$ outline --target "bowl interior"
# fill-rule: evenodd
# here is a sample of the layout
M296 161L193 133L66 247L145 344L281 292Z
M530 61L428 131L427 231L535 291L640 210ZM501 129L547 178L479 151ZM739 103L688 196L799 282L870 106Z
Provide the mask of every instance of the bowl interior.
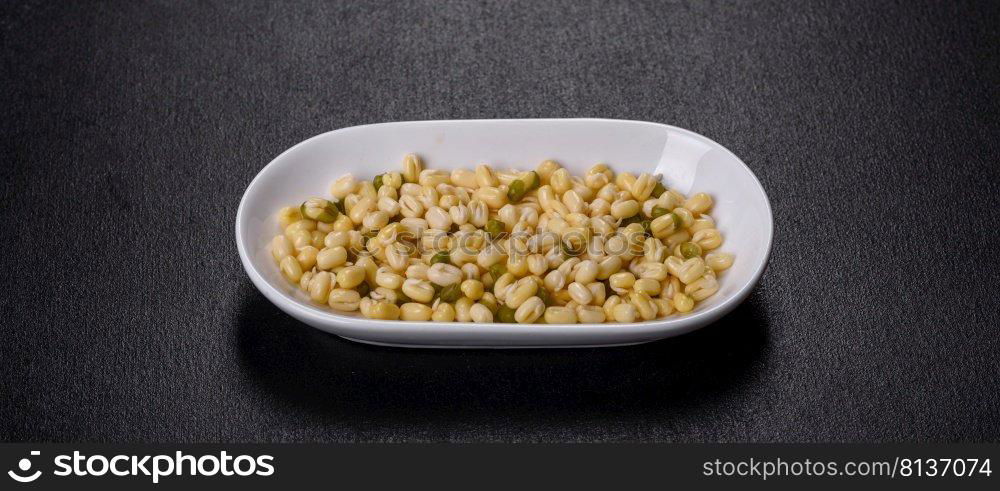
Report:
M720 292L700 303L685 319L714 308L754 283L766 261L771 243L772 219L767 197L756 178L735 155L711 140L683 129L654 123L608 120L477 120L388 123L347 128L326 133L296 145L273 160L248 187L239 211L238 238L242 254L252 268L283 296L305 308L333 317L346 317L310 303L304 294L282 278L268 250L269 241L279 232L275 214L282 206L297 205L310 196L327 196L330 183L347 172L365 180L385 172L401 169L402 157L409 152L420 154L428 168L452 169L488 163L496 168L532 169L545 159L553 158L577 176L596 163L605 162L615 171L663 173L665 185L685 193L708 192L716 201L711 213L725 241L720 250L735 254L734 267L720 275Z

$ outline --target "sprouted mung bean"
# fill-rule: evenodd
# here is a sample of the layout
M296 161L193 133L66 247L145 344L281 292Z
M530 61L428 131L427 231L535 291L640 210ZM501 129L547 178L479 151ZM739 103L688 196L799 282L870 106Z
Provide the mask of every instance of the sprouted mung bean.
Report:
M270 242L270 252L283 276L313 301L339 312L359 311L364 317L386 320L493 323L628 323L685 314L719 290L718 275L733 265L734 255L718 251L724 240L709 214L714 200L705 192L687 196L662 184L660 175L615 173L605 164L594 165L582 176L573 176L555 161L545 160L534 171L496 170L487 165L447 172L427 169L420 158L411 154L404 157L401 172L388 172L366 182L347 174L332 183L329 198L313 197L277 212L282 231Z

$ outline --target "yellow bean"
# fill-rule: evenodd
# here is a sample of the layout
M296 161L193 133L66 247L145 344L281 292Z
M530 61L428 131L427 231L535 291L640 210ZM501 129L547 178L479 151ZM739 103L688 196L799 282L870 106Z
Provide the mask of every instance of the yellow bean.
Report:
M604 309L598 306L578 306L574 309L580 324L599 324L605 322L606 316Z
M633 287L634 291L649 295L655 295L660 293L661 289L661 285L659 281L651 278L644 278L635 280Z
M285 207L279 210L277 217L279 226L284 229L293 223L302 219L302 217L299 207L292 207Z
M574 270L575 266L581 262L580 259L573 257L566 259L558 266L557 270L562 273L568 282L572 282L574 275Z
M489 209L484 201L477 199L473 199L467 205L470 211L470 223L478 228L482 228L487 224L489 217Z
M463 273L463 278L468 279L476 279L484 282L482 275L479 268L475 263L467 262L460 267Z
M404 303L400 308L400 319L406 321L426 321L431 319L432 315L432 310L429 306L419 303L411 303Z
M312 246L307 246L300 249L296 257L302 269L307 270L312 269L312 267L316 265L317 261L318 250Z
M338 216L333 225L334 232L341 231L348 231L353 230L354 225L350 218L347 215L343 214Z
M697 193L684 202L683 207L695 214L701 214L707 212L712 207L713 203L712 197L705 193Z
M423 186L416 183L404 183L401 187L399 193L400 197L405 196L412 196L419 200L422 196L424 190Z
M577 324L577 316L575 310L569 307L553 306L545 309L544 318L547 324Z
M403 282L402 289L403 293L415 301L423 303L430 303L433 299L434 293L434 289L430 282L428 281L416 279L408 279Z
M500 182L496 177L493 170L489 165L481 165L476 166L475 173L478 186L482 188L499 186Z
M407 245L397 242L392 244L391 244L385 248L385 259L388 266L397 271L403 271L408 267L410 257Z
M664 281L670 273L666 265L661 262L652 263L647 262L641 264L639 268L639 276L643 279L652 279L658 281Z
M706 267L704 261L701 257L694 257L687 260L682 260L674 255L666 259L667 267L671 274L677 277L683 284L689 284L704 275Z
M451 322L455 320L456 316L456 310L454 306L448 303L440 302L433 310L431 320L438 322Z
M673 213L679 217L682 223L682 227L686 228L693 225L694 219L693 213L685 208L679 207L674 209L672 213Z
M635 322L637 313L636 308L630 304L621 303L614 306L613 310L614 320L620 323L630 323Z
M451 172L451 181L454 185L469 188L474 188L478 187L477 177L475 172L467 169L458 169Z
M453 222L450 214L439 206L432 206L427 211L424 218L432 229L444 230L445 231L449 230Z
M457 266L463 271L465 277L469 271L475 271L477 278L479 269L475 263L478 256L465 245L463 245L463 238L453 238L452 243L457 244L453 249L449 251L449 256L451 263Z
M531 280L526 281L522 280L516 283L513 289L509 290L505 298L507 306L516 309L529 299L534 297L538 290L538 284Z
M647 294L637 292L630 295L630 302L640 317L644 320L652 320L656 318L657 312L657 306Z
M652 301L657 307L657 317L664 317L670 315L674 309L673 305L671 301L663 298L653 298Z
M678 292L674 295L673 299L673 303L674 307L678 312L685 313L691 311L694 307L694 300L686 294Z
M365 280L371 285L375 285L375 276L379 266L375 262L370 256L362 256L357 259L354 265L362 268L365 272Z
M489 269L490 266L506 260L506 256L500 248L495 244L491 244L480 251L476 261L479 266L484 269Z
M629 289L632 288L635 282L635 276L630 272L620 272L609 277L609 285L611 289L619 293L623 293Z
M403 170L401 176L406 183L417 183L419 176L423 169L423 164L420 158L413 154L409 154L404 157L403 166Z
M549 177L549 184L552 188L553 192L558 196L568 191L572 188L571 177L568 171L564 168L560 168L552 173Z
M320 249L324 247L325 238L328 232L323 232L319 230L311 232L312 239L311 244L314 248ZM317 222L317 227L319 227L319 223L323 222Z
M684 294L691 297L693 300L698 301L704 300L718 291L719 287L717 280L712 276L706 275L687 285L684 290Z
M553 305L564 306L569 305L571 302L575 304L572 298L569 294L568 290L563 289L555 292L551 292L550 297L550 301Z
M349 266L342 269L337 273L337 284L343 288L353 288L361 284L365 279L365 269L358 266Z
M681 284L678 278L674 276L670 276L669 278L661 283L662 287L660 295L660 298L668 299L672 299L675 293L681 291Z
M501 222L505 224L505 230L511 230L517 222L519 215L516 207L511 204L505 204L497 211L497 217Z
M597 279L604 280L610 278L611 275L616 273L621 270L622 264L622 258L616 255L612 255L602 260L599 264L599 269Z
M628 189L633 197L640 202L646 200L651 194L657 182L647 173L641 173L635 180Z
M384 301L380 301L373 304L369 312L366 313L362 312L369 318L381 320L398 320L400 315L400 308L394 304Z
M348 174L332 183L330 191L331 195L340 200L342 200L347 196L355 192L358 186L358 182L354 175Z
M684 196L674 190L666 190L658 199L658 206L671 211L682 205L685 200Z
M276 262L280 263L282 259L292 255L295 251L294 245L288 237L284 235L276 235L271 243L271 249L272 255Z
M347 247L350 243L350 235L349 231L335 231L328 233L324 240L324 244L326 248Z
M622 172L615 176L615 183L617 187L623 190L627 191L632 188L632 184L636 181L636 177L632 174L628 172Z
M460 288L463 294L467 297L473 300L478 300L483 297L485 290L482 282L474 279L467 279L461 283Z
M379 230L387 225L392 215L387 212L379 210L380 211L373 211L366 214L362 220L362 224L365 230Z
M386 196L378 198L380 199L377 202L377 209L388 214L390 218L395 216L399 214L400 208L399 202L394 198Z
M610 180L608 176L602 173L592 173L588 173L584 178L584 182L586 186L593 190L599 190L610 182Z
M400 206L400 214L407 218L422 218L425 213L423 203L415 197L411 195L406 195L401 197L398 202Z
M440 262L430 266L427 272L427 276L429 281L440 286L448 286L460 282L463 276L461 270L457 267L446 263Z
M598 263L592 260L583 260L573 268L575 269L574 281L584 284L589 284L596 280L599 272L599 268Z
M531 324L538 320L543 314L546 308L543 301L538 297L531 297L519 306L515 312L515 321L522 324Z
M662 239L666 247L671 250L681 243L690 241L692 235L686 230L680 230Z
M548 269L548 262L542 254L535 253L528 256L527 261L528 270L530 274L541 277L545 274Z
M418 183L426 188L433 188L441 184L450 184L450 176L448 172L440 170L432 170L426 169L421 171L418 179ZM438 198L434 197L433 202L437 202Z
M375 283L380 286L394 290L399 289L402 285L404 281L404 278L388 267L382 266L376 272L375 279Z
M631 217L637 214L640 210L638 202L634 200L625 200L623 201L617 201L611 204L611 215L617 219L621 219Z
M695 232L692 238L692 242L693 242L700 246L703 250L708 251L718 248L722 243L722 237L718 230L714 229L705 229Z
M614 307L622 303L622 299L617 295L612 295L606 299L602 307L605 313L607 319L612 320L614 319L614 315L613 311Z
M571 299L581 305L589 305L593 300L593 295L589 288L588 288L583 284L579 282L572 282L567 288Z
M552 160L545 160L538 165L536 169L542 183L543 184L547 184L549 181L551 175L556 171L561 168L559 164Z
M376 200L371 197L362 197L349 211L349 217L354 225L358 225L362 224L365 217L368 213L375 209Z
M311 299L315 302L321 304L326 304L328 300L328 296L331 288L331 274L327 272L319 272L314 275L309 284L309 294Z
M494 187L481 187L475 191L475 195L476 199L481 201L486 204L489 209L494 210L498 210L507 204L508 199L506 192L502 191L498 188Z
M417 264L410 264L405 271L405 278L410 279L427 280L427 273L430 267L426 264L419 263Z
M362 316L368 318L372 318L373 314L372 309L377 301L369 297L364 297L360 300L358 309Z
M299 282L299 286L302 291L308 294L309 292L309 285L314 274L312 271L305 271L301 277Z
M561 198L562 202L572 214L582 214L586 209L586 202L576 191L571 189L564 193Z
M716 228L715 222L709 215L703 215L697 219L693 221L692 225L687 229L693 234L700 230L707 229L712 229Z
M546 275L543 281L546 288L551 291L558 291L564 288L566 282L565 275L558 270L553 270Z
M594 305L603 305L606 299L606 291L605 287L603 283L595 281L586 285L588 289L591 293L594 299L590 302Z
M472 322L471 309L475 302L467 297L463 297L455 302L454 307L456 314L456 320L460 322Z
M470 307L469 314L473 322L482 324L483 323L493 323L493 313L488 307L480 303L475 303Z
M608 203L616 202L618 190L617 185L611 182L598 190L596 197Z
M369 296L374 300L386 301L390 303L396 304L399 299L399 295L395 290L383 287L377 287L370 292Z
M328 305L332 308L336 310L348 312L358 310L361 298L359 293L353 290L338 288L330 291L328 298Z
M644 257L647 263L662 263L667 255L667 249L659 239L655 237L648 237L644 243Z
M734 257L732 254L721 252L713 252L705 255L705 262L711 269L717 272L725 270L731 267L734 261Z
M390 172L382 175L382 179L383 187L394 190L400 188L403 182L402 175L400 172Z
M489 292L485 292L480 299L478 303L486 306L495 316L498 311L500 305L495 295Z
M517 277L524 277L529 273L528 260L527 256L523 253L515 253L509 256L506 263L507 271Z
M661 239L669 236L676 231L677 221L674 214L668 213L669 214L662 215L652 220L650 224L650 230L654 237L661 238Z
M347 259L347 252L345 248L341 246L330 247L328 246L317 253L316 264L319 269L328 271L334 268L345 264Z
M306 230L296 230L291 233L287 235L296 250L312 245L312 235L310 231Z
M297 283L300 281L303 271L297 259L292 256L286 256L281 261L279 265L281 271L290 282Z

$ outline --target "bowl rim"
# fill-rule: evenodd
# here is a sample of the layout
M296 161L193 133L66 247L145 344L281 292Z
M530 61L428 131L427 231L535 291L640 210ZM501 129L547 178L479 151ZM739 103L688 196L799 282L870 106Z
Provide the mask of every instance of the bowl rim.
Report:
M361 329L377 328L384 332L390 330L399 333L417 331L432 331L445 332L459 327L476 326L476 331L483 334L496 334L520 331L524 335L567 334L568 330L579 334L595 330L614 329L618 331L626 329L633 333L658 332L681 334L694 330L714 321L732 310L746 298L759 281L768 265L773 245L774 223L772 207L764 186L744 161L723 145L699 133L668 124L645 121L604 118L514 118L510 119L458 119L380 122L340 128L321 133L300 142L282 152L265 165L250 182L242 195L237 211L235 223L235 236L239 255L244 268L254 285L276 306L301 320L307 319L313 323L325 325L340 325L350 323ZM755 190L761 194L766 210L765 250L762 258L746 281L734 292L717 304L705 310L682 316L624 324L613 323L591 324L480 324L469 322L453 322L382 320L351 316L321 310L317 307L305 305L274 286L258 270L250 257L243 239L244 212L249 197L256 192L262 181L286 155L316 140L338 132L381 126L417 125L431 123L470 123L567 122L612 122L654 126L704 140L729 154L756 185Z

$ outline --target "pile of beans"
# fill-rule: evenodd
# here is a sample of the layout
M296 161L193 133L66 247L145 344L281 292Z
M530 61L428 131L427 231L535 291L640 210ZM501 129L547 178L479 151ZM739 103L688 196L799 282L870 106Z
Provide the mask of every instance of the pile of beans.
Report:
M692 311L697 303L719 291L718 274L732 265L733 255L716 251L724 241L708 213L714 201L702 192L688 197L663 185L659 175L615 173L605 164L596 164L582 176L573 176L553 160L543 161L534 171L496 170L487 165L451 171L426 169L418 156L406 155L401 172L388 172L366 182L346 174L331 185L329 198L310 198L297 207L284 207L277 216L283 232L271 241L271 252L285 278L299 286L314 302L342 312L358 311L367 318L387 320L571 324L646 321Z

